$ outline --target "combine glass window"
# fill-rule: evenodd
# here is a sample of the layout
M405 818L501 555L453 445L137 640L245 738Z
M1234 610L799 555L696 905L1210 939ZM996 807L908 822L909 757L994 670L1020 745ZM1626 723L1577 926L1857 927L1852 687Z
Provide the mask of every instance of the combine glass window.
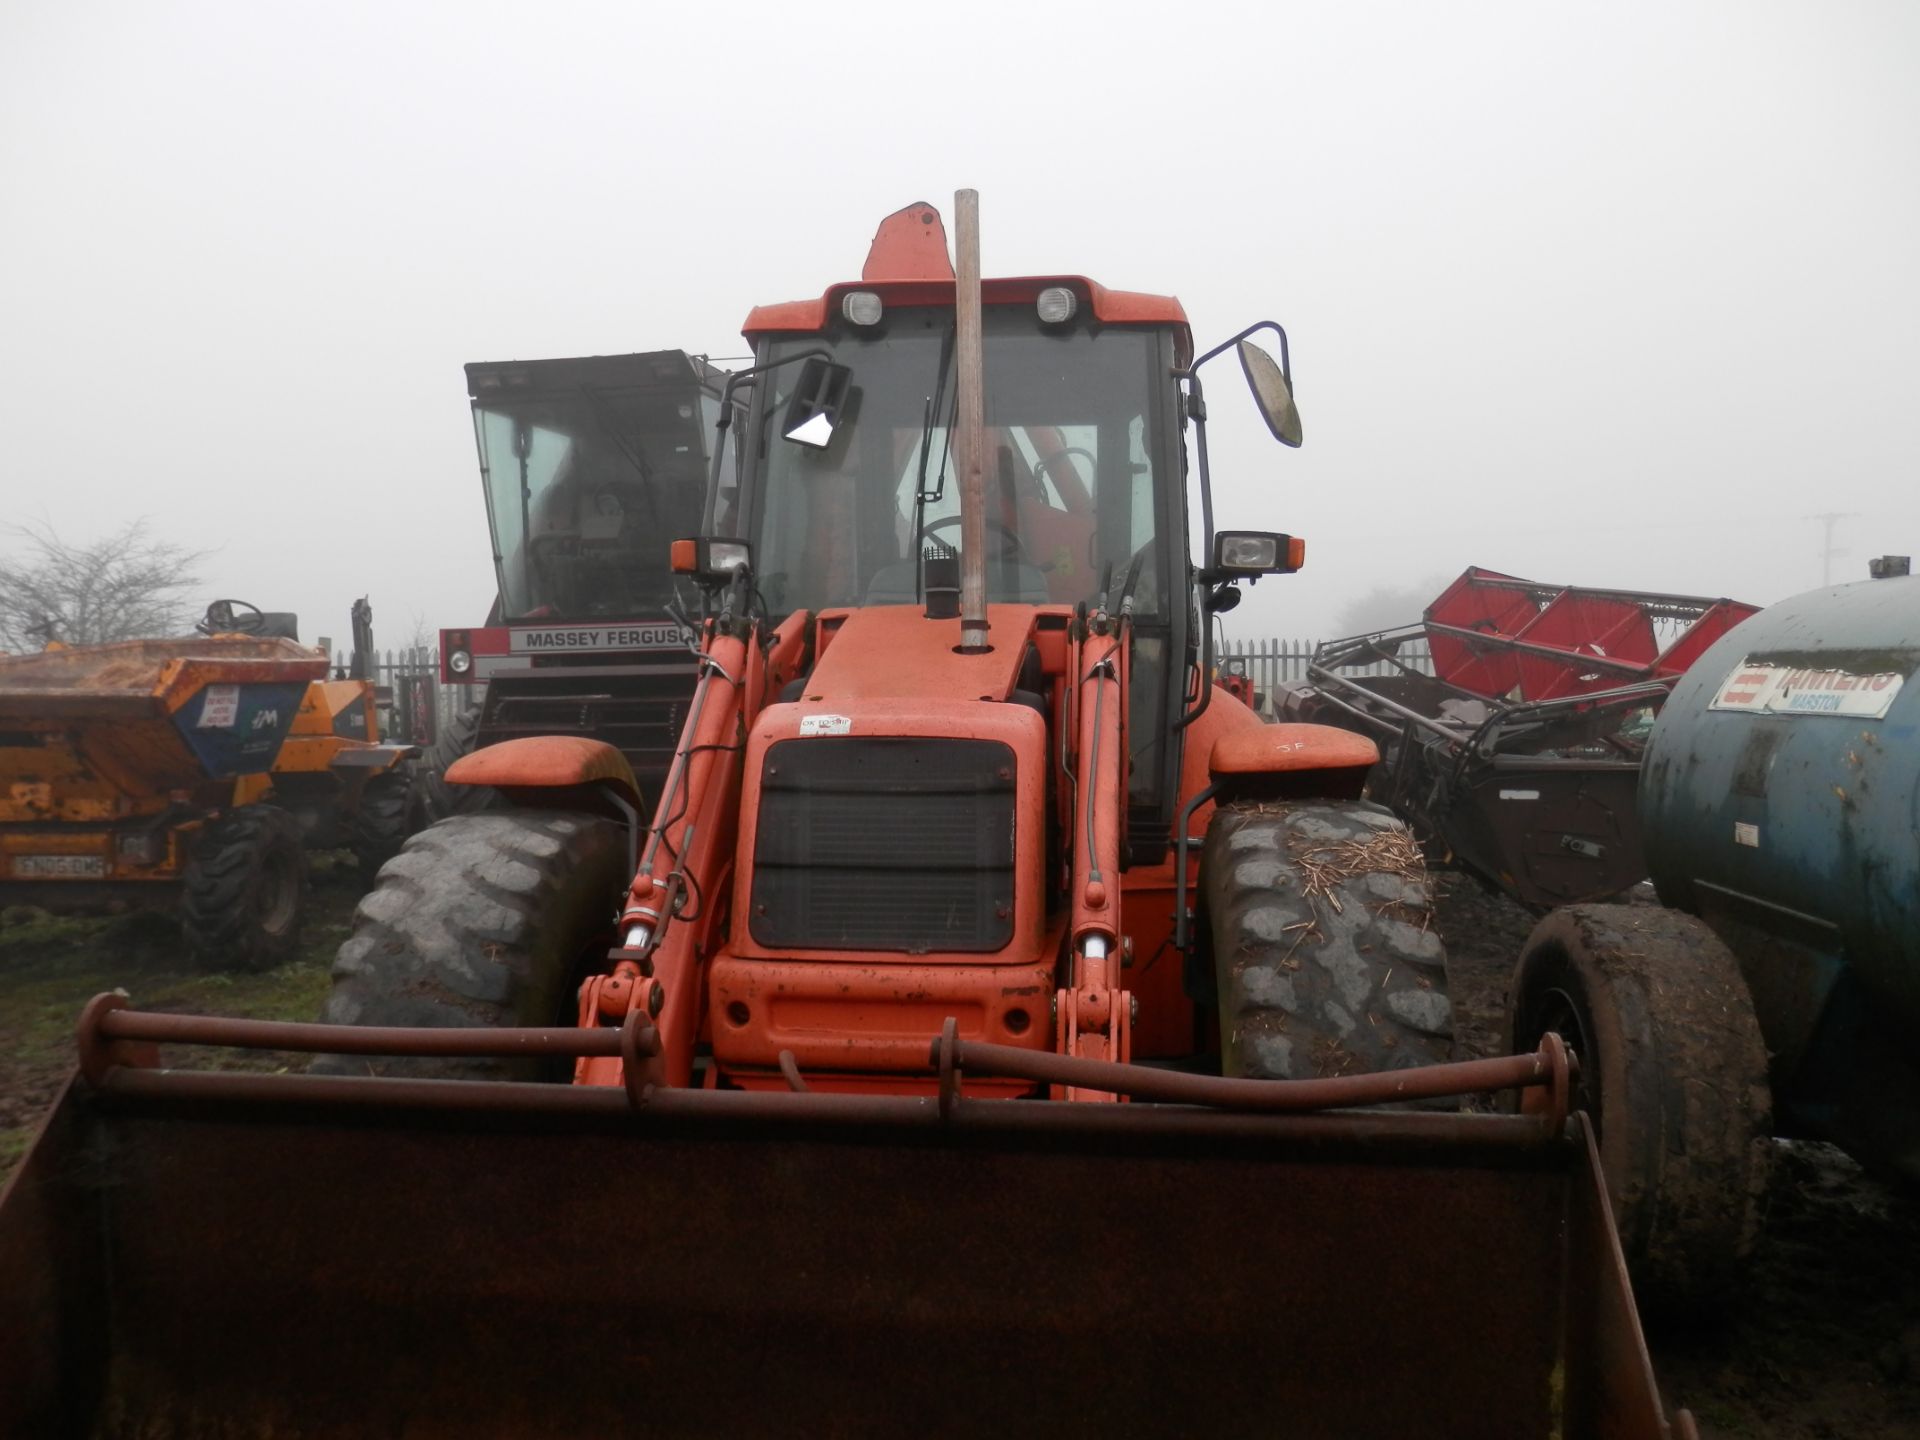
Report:
M476 406L476 431L485 478L504 616L593 619L655 612L673 595L666 542L698 532L706 466L702 408L697 394L576 387L554 394Z

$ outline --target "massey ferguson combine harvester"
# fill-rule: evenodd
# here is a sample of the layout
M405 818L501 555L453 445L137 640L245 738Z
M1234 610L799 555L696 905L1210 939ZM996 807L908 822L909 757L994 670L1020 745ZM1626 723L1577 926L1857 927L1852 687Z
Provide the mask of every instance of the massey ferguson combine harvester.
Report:
M422 813L429 820L477 809L493 798L483 789L446 785L444 770L474 748L529 735L582 735L612 744L626 758L647 797L655 796L672 758L695 678L690 635L676 609L667 542L698 529L724 374L700 357L672 350L627 355L478 363L465 366L498 583L487 625L441 631L441 681L455 686L485 684L484 701L447 721L415 772Z
M1196 358L1180 305L1066 276L980 281L973 193L961 192L957 280L937 212L915 204L883 222L859 282L752 312L739 476L716 465L703 537L675 548L705 598L698 684L651 827L630 824L637 788L619 752L583 737L521 738L474 752L447 779L495 787L510 805L432 826L386 867L339 959L330 1025L291 1026L148 1014L101 996L81 1022L82 1069L3 1201L0 1257L0 1428L120 1435L1127 1434L1667 1436L1583 1115L1567 1113L1571 1062L1556 1034L1526 1055L1447 1065L1444 974L1416 852L1399 821L1354 797L1376 750L1364 737L1311 726L1268 726L1211 684L1206 631L1237 583L1299 567L1301 543L1277 532L1212 531L1201 369L1235 347L1274 434L1298 444L1284 333L1267 323ZM157 1068L166 1041L318 1051L311 1075L236 1075ZM1192 423L1206 566L1188 567L1185 429ZM1521 1097L1508 1114L1460 1114L1445 1098L1495 1089Z

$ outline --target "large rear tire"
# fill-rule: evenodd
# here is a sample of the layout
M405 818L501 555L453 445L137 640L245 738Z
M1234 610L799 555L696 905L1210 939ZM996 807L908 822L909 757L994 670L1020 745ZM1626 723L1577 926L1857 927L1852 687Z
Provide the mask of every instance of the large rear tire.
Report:
M459 712L440 727L434 740L418 758L413 768L412 806L414 828L419 829L455 815L473 814L500 807L502 800L492 787L449 785L443 775L450 766L475 748L481 711L477 708Z
M1576 1102L1590 1114L1622 1246L1643 1304L1671 1310L1709 1305L1732 1289L1756 1241L1771 1159L1771 1120L1767 1054L1747 988L1732 954L1704 923L1680 912L1647 906L1579 905L1553 911L1531 932L1513 979L1509 1003L1513 1051L1532 1051L1547 1030L1560 1034L1580 1061Z
M365 885L371 888L381 867L398 853L414 827L413 779L411 763L404 761L392 769L367 778L350 822L350 843Z
M327 1023L411 1027L518 1027L571 1023L574 992L586 957L612 943L620 892L628 880L626 838L614 823L579 813L509 809L451 818L413 836L382 869L374 889L362 899L333 969L333 988L320 1017ZM321 1056L311 1066L314 1073L399 1075L460 1079L561 1079L556 1067L538 1059Z
M204 825L197 838L184 877L182 924L194 964L208 970L264 971L289 962L296 955L308 887L308 869L300 824L292 814L276 806L254 803L231 810Z
M1224 805L1215 811L1203 848L1201 885L1212 937L1224 1074L1254 1078L1299 1079L1399 1069L1448 1061L1452 1053L1452 1025L1443 946L1431 923L1431 896L1419 848L1404 824L1385 808L1357 800Z

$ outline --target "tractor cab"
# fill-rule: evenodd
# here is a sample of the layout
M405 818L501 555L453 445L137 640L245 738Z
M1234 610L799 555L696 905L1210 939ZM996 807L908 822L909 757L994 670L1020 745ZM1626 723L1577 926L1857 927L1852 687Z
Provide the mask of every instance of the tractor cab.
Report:
M1186 865L1172 859L1181 804L1205 784L1205 766L1221 727L1258 725L1242 704L1212 701L1204 623L1234 579L1292 568L1298 555L1277 535L1201 570L1189 565L1184 420L1204 417L1189 326L1175 299L1115 291L1074 275L959 281L932 207L911 206L883 222L860 278L814 300L755 308L745 326L754 364L729 379L724 401L747 394L737 471L715 466L701 539L679 547L678 567L700 583L721 633L765 635L766 701L746 728L728 934L707 959L711 1060L725 1085L783 1087L782 1054L831 1084L930 1087L923 1036L949 1013L969 1032L1019 1046L1112 1057L1129 1054L1138 980L1144 1054L1189 1056L1204 1044L1165 930ZM632 949L651 945L661 898L645 857L625 917ZM1284 368L1269 361L1268 387L1286 403L1275 432L1292 413ZM1071 1007L1054 994L1072 974L1093 975ZM850 1029L822 1034L818 1013L854 1012ZM682 1023L669 985L663 1029ZM736 663L717 657L711 675L735 676ZM1157 960L1132 976L1134 952Z
M1206 691L1205 627L1195 623L1214 597L1188 563L1188 472L1183 433L1189 414L1203 419L1191 332L1177 299L1111 290L1079 275L981 281L983 523L985 594L989 604L1038 607L1042 630L1064 628L1075 613L1125 616L1128 635L1127 839L1136 854L1165 853L1181 781L1181 718ZM832 287L820 299L755 308L745 326L755 362L736 382L752 385L737 470L716 467L702 534L747 540L758 600L770 619L887 606L937 606L946 562L965 565L956 437L959 376L956 284L942 225L930 206L912 206L887 218L876 236L860 281ZM1281 367L1266 361L1255 396L1285 408L1274 434L1297 425Z
M750 465L742 488L719 490L715 530L750 535L762 594L771 612L925 602L925 559L960 548L960 502L953 443L955 316L951 304L886 306L878 289L846 293L872 321L857 325L836 313L819 333L760 337L755 360L765 371L746 430ZM1117 608L1125 589L1136 617L1165 616L1181 534L1179 422L1169 378L1182 337L1173 325L1105 327L1068 285L1047 289L1071 318L1043 322L1030 296L984 309L987 596L993 602ZM809 356L846 368L847 388L838 418L813 437L785 424L809 376Z
M634 355L470 364L466 367L498 581L499 621L629 619L657 614L674 595L664 540L698 525L706 476L706 443L718 414L720 373L700 357L662 350Z

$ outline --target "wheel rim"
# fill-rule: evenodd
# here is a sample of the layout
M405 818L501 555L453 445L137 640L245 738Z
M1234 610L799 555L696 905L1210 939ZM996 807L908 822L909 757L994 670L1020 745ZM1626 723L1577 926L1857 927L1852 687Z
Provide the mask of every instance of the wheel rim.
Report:
M261 929L271 935L280 936L289 932L298 907L298 883L295 864L291 857L280 853L269 853L262 867L258 907Z
M1602 1133L1603 1112L1597 1067L1597 1055L1583 1009L1573 995L1558 986L1544 990L1534 1005L1532 1030L1534 1046L1548 1033L1556 1033L1574 1053L1578 1061L1578 1068L1572 1084L1570 1098L1573 1108L1586 1110L1597 1137Z

